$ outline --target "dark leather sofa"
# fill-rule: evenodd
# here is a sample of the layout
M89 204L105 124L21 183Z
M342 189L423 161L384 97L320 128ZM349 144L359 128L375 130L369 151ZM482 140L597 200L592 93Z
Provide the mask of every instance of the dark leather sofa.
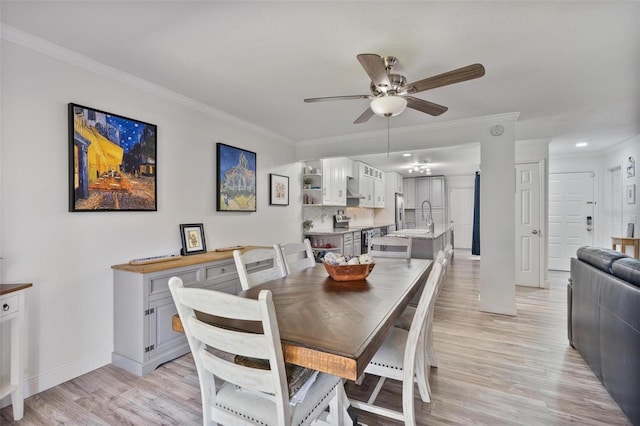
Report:
M577 252L577 258L571 258L571 270L568 288L568 335L571 346L578 351L633 425L640 425L640 260L634 259L613 250L593 247L581 247Z

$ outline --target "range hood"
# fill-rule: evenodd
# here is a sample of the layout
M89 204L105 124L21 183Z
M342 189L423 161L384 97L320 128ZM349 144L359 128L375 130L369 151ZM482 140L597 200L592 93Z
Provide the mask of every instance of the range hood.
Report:
M348 199L363 199L366 198L362 195L356 192L353 192L351 189L347 188L346 194Z

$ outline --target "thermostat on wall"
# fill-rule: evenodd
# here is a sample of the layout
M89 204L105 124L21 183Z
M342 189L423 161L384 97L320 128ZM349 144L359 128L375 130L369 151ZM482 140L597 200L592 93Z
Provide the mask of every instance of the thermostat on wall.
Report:
M495 125L490 128L490 130L491 134L495 136L499 136L503 134L504 130L504 127L501 125Z

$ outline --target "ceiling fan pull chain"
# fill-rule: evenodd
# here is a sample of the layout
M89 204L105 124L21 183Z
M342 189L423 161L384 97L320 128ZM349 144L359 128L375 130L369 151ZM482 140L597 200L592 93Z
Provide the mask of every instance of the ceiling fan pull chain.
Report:
M390 146L390 139L389 124L390 116L387 116L387 128L388 138L387 151L387 155L389 158Z

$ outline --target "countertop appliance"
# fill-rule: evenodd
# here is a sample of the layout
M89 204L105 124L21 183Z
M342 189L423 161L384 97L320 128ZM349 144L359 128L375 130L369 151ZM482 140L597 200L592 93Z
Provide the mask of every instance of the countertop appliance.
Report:
M405 217L404 198L403 194L399 193L395 193L395 216L396 230L405 229Z
M334 228L348 228L349 226L349 222L350 218L345 215L342 211L339 211L338 214L334 215L333 220L333 224Z

